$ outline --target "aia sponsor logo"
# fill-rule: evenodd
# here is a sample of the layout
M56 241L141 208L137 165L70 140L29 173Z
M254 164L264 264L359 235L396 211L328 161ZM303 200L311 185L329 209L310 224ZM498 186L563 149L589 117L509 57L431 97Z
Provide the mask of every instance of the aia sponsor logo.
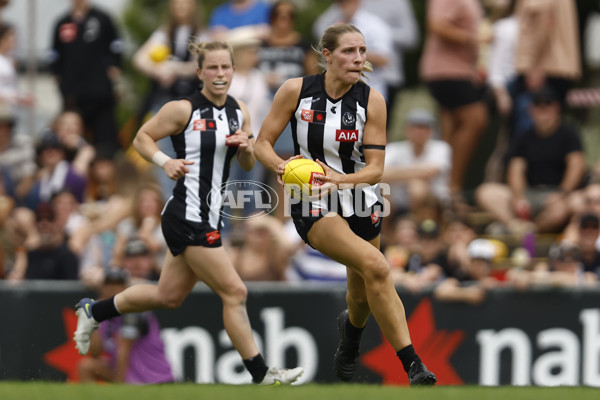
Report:
M201 120L197 120L193 121L193 130L196 131L215 130L216 128L216 123L214 119L199 119Z
M354 142L358 141L358 130L352 130L336 129L336 141L343 142Z
M211 245L220 239L220 232L217 230L214 231L206 233L206 238L209 244L211 244Z
M324 124L326 120L326 114L324 111L310 110L303 109L301 112L301 120L306 122L313 123Z
M320 214L321 210L319 209L311 209L310 212L311 216L316 217L318 217Z

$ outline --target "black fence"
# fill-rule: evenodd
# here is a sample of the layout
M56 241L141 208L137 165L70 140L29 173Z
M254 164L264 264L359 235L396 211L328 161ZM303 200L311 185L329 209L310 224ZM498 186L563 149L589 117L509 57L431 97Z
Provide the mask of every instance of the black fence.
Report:
M600 290L541 290L522 292L498 290L492 292L481 306L435 301L428 294L416 295L400 292L404 303L414 346L430 369L436 373L440 384L521 385L577 385L600 386ZM77 283L29 282L15 286L0 281L0 380L31 380L78 381L76 364L80 358L71 339L77 320L71 308L80 297L93 294ZM249 284L248 310L258 344L269 365L293 367L300 364L305 367L303 382L336 382L332 360L337 344L336 316L345 306L345 285L330 285ZM157 311L169 360L178 379L191 382L250 383L250 378L222 327L220 299L204 286L198 285L178 310ZM371 317L364 334L356 381L389 384L408 384L401 364Z

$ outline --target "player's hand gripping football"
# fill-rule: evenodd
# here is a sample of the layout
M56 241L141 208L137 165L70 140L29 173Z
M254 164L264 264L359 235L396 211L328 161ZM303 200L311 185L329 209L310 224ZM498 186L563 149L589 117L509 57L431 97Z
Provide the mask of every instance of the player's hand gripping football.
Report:
M277 181L280 185L284 186L284 183L282 178L285 171L285 168L286 164L293 160L303 158L303 156L301 155L297 155L289 158L282 163L279 164L276 169Z
M309 201L316 201L334 191L338 190L338 186L342 183L342 175L336 172L320 160L316 159L315 161L324 169L325 175L314 178L322 183L322 184L318 186L313 186L311 190L311 194L309 197Z

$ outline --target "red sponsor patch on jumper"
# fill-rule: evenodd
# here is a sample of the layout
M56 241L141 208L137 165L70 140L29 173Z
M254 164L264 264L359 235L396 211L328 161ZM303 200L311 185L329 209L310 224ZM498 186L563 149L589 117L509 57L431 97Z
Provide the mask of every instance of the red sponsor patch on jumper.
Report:
M324 111L312 110L303 109L301 112L301 120L311 123L313 123L324 124L326 120L326 114Z
M372 224L376 224L380 219L380 214L379 210L375 210L371 215Z
M59 28L59 37L61 42L65 43L69 43L75 40L78 30L77 25L74 23L64 23L66 24L62 24Z
M318 172L311 172L311 174L309 182L312 186L318 186L322 185L322 182L318 180L319 178L324 176L324 175Z
M216 123L214 119L199 119L201 120L197 120L193 121L193 130L196 131L215 130L216 128Z
M358 141L358 130L350 130L336 129L336 141L345 142L354 142Z
M311 216L316 217L320 215L320 209L311 209L310 212Z
M212 244L216 242L216 241L220 239L220 232L217 230L214 231L206 233L206 237L209 244Z

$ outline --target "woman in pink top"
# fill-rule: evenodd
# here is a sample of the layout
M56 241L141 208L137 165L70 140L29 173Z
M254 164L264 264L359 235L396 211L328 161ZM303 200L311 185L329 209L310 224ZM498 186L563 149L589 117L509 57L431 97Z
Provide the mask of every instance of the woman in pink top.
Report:
M450 180L450 187L454 201L461 201L464 177L480 137L488 122L488 111L482 99L481 85L477 72L477 65L479 42L479 25L483 13L478 0L429 0L427 11L427 36L420 67L421 78L426 82L431 94L440 106L442 138L449 143L452 149L452 166Z

